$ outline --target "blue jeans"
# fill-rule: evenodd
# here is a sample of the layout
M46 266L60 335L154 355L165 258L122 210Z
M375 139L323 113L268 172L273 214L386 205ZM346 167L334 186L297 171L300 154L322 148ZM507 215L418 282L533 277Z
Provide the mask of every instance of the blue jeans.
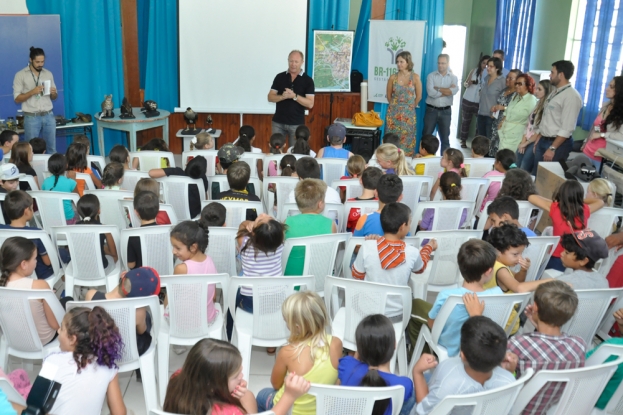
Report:
M290 125L276 122L272 121L271 124L271 130L272 128L271 134L280 133L287 137L287 141L288 147L294 145L295 139L295 132L299 125ZM323 142L324 144L324 139Z
M492 128L493 118L489 116L481 115L477 115L477 135L481 135L491 139L492 133Z
M527 171L527 172L531 173L533 167L535 155L533 151L534 144L533 142L527 145L523 154L522 154L517 151L516 154L516 165L523 170Z
M532 175L536 176L539 162L543 161L544 154L549 148L552 144L555 138L556 137L541 137L536 145L536 149L533 167L532 170ZM570 137L562 143L556 150L552 161L566 161L573 147L573 139L574 138Z
M273 408L274 404L273 403L274 398L278 390L271 388L264 388L257 394L256 399L258 408L258 412L264 412L269 410Z
M44 139L46 142L46 154L52 154L56 152L56 121L52 111L48 114L43 116L32 116L24 115L24 137L25 141L29 141L30 139L39 137Z
M451 108L440 110L427 105L425 114L422 135L431 135L437 128L441 144L441 154L443 155L444 151L449 147L449 141L451 117Z

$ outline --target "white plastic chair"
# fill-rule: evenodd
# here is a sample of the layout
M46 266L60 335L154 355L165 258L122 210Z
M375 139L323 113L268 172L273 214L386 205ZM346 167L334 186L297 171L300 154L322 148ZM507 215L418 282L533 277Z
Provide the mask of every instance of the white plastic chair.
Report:
M37 301L43 299L48 304L60 326L65 313L53 291L49 290L35 290L0 287L0 327L2 331L2 338L0 342L0 361L4 370L9 373L9 355L24 359L42 360L52 349L59 347L58 338L45 345L41 344L29 301Z
M15 403L22 406L27 407L26 401L23 397L11 384L8 379L4 378L0 378L0 389L6 396L9 402ZM6 367L5 370L9 370Z
M588 221L588 228L594 231L604 239L613 233L615 223L618 219L623 217L623 208L605 207L591 214Z
M343 204L339 203L326 203L324 210L320 213L324 216L334 221L337 221L337 225L336 225L338 232L345 232L346 224L343 219L345 210ZM284 203L279 220L284 223L288 216L292 216L297 215L301 213L296 203Z
M261 153L246 152L240 156L240 161L244 161L250 166L251 170L250 177L255 178L259 178L258 172L257 161L262 161L263 162L265 155Z
M341 243L346 244L349 234L347 233L330 234L287 239L285 242L282 257L282 267L285 272L288 260L293 247L305 247L305 254L303 270L301 275L312 275L315 279L315 284L312 288L321 296L323 296L326 276L335 276L339 275L341 264L336 261L339 248Z
M474 207L474 202L466 200L442 200L444 201L422 202L418 203L416 208L412 216L411 226L410 230L411 234L415 234L419 223L426 209L430 209L434 210L434 217L431 228L426 231L436 231L457 230L464 226L469 225L469 219L472 215ZM465 222L461 225L461 219L464 212L466 212L465 218Z
M26 183L29 185L30 189L36 191L41 189L35 180L35 177L30 175L24 174L20 174L19 178L19 182L22 183Z
M516 381L502 387L493 389L478 393L463 395L450 395L443 398L429 414L432 415L449 415L453 413L454 408L468 409L465 407L473 407L470 415L489 415L508 414L521 390L534 373L533 369L529 369Z
M217 182L219 186L219 193L231 190L226 175L216 175L214 176L207 176L210 183L209 195L209 199L214 198L215 201L217 197L212 195L212 184ZM263 201L263 185L259 178L255 177L251 177L249 180L249 184L252 184L256 195Z
M176 167L175 164L174 156L172 152L158 151L150 151L146 150L144 151L130 152L130 166L136 158L139 160L139 165L138 170L142 171L147 172L151 169L158 169L162 168L161 159L168 159L168 167Z
M534 210L539 211L536 217L535 224L538 224L543 214L543 210L542 210L528 201L517 201L519 208L519 216L518 220L520 225L524 227L529 227L530 223L530 219Z
M30 164L37 174L37 177L40 184L42 184L46 177L44 174L45 171L48 171L48 161L52 154L33 154L33 158Z
M75 173L76 177L76 180L83 180L85 183L84 190L95 190L97 189L90 174L86 173L81 173L77 172Z
M181 158L182 165L182 169L185 169L188 162L193 158L197 156L202 156L206 158L207 164L207 168L206 175L211 176L216 175L216 158L218 154L218 150L192 150L190 151L184 151L182 154L182 160Z
M366 201L349 201L347 200L344 204L344 216L341 223L347 224L350 213L352 209L360 209L361 216L375 212L379 209L379 202L374 200Z
M346 244L343 257L342 258L342 268L341 277L348 279L352 279L352 273L351 264L356 247L361 245L365 241L365 237L358 237L350 236Z
M208 247L205 253L212 258L216 268L219 273L226 273L230 275L238 275L237 266L237 258L236 235L238 231L238 228L229 227L225 228L219 227L209 227L209 242Z
M97 306L104 308L115 322L118 328L124 345L120 361L116 362L119 367L119 372L123 373L140 369L142 378L146 411L158 408L158 392L156 384L156 369L155 364L156 350L160 329L160 318L161 314L158 296L154 295L147 297L141 297L78 302L68 302L66 306L67 310L78 307L86 307L92 309ZM152 324L151 336L153 341L147 351L140 357L138 353L136 337L136 309L147 307L151 316Z
M277 213L276 217L280 217L283 206L287 201L290 192L294 190L300 179L293 177L271 176L264 176L262 193L264 194L263 200L266 212L272 212L273 210L275 198L275 193L277 196ZM272 184L276 193L268 191L269 184Z
M359 181L359 179L349 179L347 180L335 180L331 183L331 187L333 187L339 194L340 190L340 186L345 188L345 200L358 197L362 195L364 189L362 185Z
M228 307L234 319L234 324L231 343L238 348L242 356L243 374L249 380L251 352L252 346L271 347L279 347L286 343L289 336L289 332L282 315L281 307L286 298L296 292L295 287L305 290L313 289L315 282L314 276L298 276L294 277L230 277ZM253 293L253 314L236 307L236 293L241 286L250 287Z
M618 250L615 248L609 249L609 256L604 259L599 261L594 268L604 277L608 277L607 276L617 260L619 256L623 254L623 250Z
M482 239L482 232L475 230L455 230L451 231L438 231L428 232L420 231L415 236L419 248L424 239L436 239L438 246L437 250L433 252L433 256L427 266L427 269L421 274L411 274L411 278L409 283L412 289L414 298L426 299L428 291L438 292L447 288L455 288L461 285L463 279L458 268L457 257L460 248L463 243L470 239Z
M263 169L263 178L270 177L282 177L280 176L268 176L268 167L271 162L275 162L276 164L278 175L281 175L280 162L283 157L287 155L293 155L297 160L303 157L311 157L307 155L284 153L282 154L273 154L264 156Z
M438 175L443 169L440 164L442 157L428 157L424 158L417 158L413 159L413 163L412 166L415 171L418 165L424 165L424 170L423 175L432 177L436 179Z
M33 191L28 192L36 201L39 209L40 219L42 223L42 226L48 234L51 234L51 228L55 226L66 226L67 223L64 212L64 206L63 201L67 200L77 204L80 197L77 193L72 193L48 191Z
M170 176L156 179L163 184L163 194L165 203L170 204L173 208L179 221L194 219L191 215L190 210L188 194L189 194L189 186L193 184L197 186L200 199L201 202L206 200L206 191L202 179L193 179L189 177L181 176Z
M609 358L614 355L620 357L623 353L623 346L612 344L603 344L585 361L585 367L589 367L601 365ZM600 414L607 415L617 415L622 413L621 408L623 408L623 383L620 383L615 392L613 393L604 410L594 408L591 414L596 415Z
M332 334L341 339L345 348L351 350L357 350L355 334L356 328L363 318L373 314L385 314L387 300L390 295L394 298L401 297L402 307L402 320L393 324L396 337L396 350L391 362L391 370L395 373L396 360L398 360L399 374L404 376L407 369L407 363L406 344L404 334L411 315L412 296L410 287L385 284L373 282L327 276L325 279L324 294L325 305L331 318L331 325ZM344 305L335 310L331 306L339 304L339 293L342 289L344 293Z
M416 210L422 194L430 194L435 179L430 176L417 176L414 175L410 176L401 176L403 184L403 190L401 203L406 204L410 208L413 213Z
M208 298L208 289L210 284L217 285L222 289L224 299L228 299L229 279L229 274L215 274L211 275L178 275L160 276L161 287L166 287L168 300L169 318L162 321L158 341L158 372L160 401L164 403L169 377L169 344L193 346L202 339L207 337L221 340L225 339L224 326L226 308L222 307L218 302L214 304L219 313L212 323L208 322L207 314Z
M50 288L54 288L55 284L60 280L64 272L61 266L57 249L57 245L53 243L49 235L43 230L0 229L0 247L7 238L18 236L23 237L30 240L39 239L43 245L50 260L53 271L53 275L47 278L46 281L50 286Z
M52 228L52 240L56 246L59 240L65 240L72 257L71 262L65 266L65 292L70 296L74 291L74 285L89 287L105 286L108 292L118 285L121 270L119 261L112 263L112 259L108 257L109 263L108 269L104 267L101 252L100 234L111 233L118 252L120 246L119 239L119 229L113 225L69 225L71 226L56 227Z
M91 155L87 155L87 161L90 168L91 163L94 163L100 170L103 174L104 169L106 165L105 157L103 156Z
M464 161L465 168L468 173L468 177L482 178L484 174L493 170L493 165L496 159L490 158L465 158Z
M590 414L609 380L619 364L623 363L623 357L619 356L616 360L599 365L589 366L583 368L564 370L543 370L536 372L520 392L511 411L511 415L519 415L530 401L535 397L548 382L565 382L564 390L557 404L547 411L547 415L583 415Z
M575 291L578 297L578 306L572 318L562 326L561 331L569 336L573 335L581 337L585 341L588 346L592 345L594 336L598 329L600 324L609 308L611 303L623 294L623 288L605 289L577 290Z
M3 205L7 193L0 193L0 203L2 203ZM4 215L0 213L0 224L6 225L4 224L6 224L4 219Z
M131 199L133 198L133 193L128 191L116 190L85 190L84 194L93 194L97 196L100 203L100 222L106 225L113 225L117 226L119 230L126 228L126 221L124 217L121 213L118 207L118 201L126 198Z
M463 306L462 296L458 295L450 295L441 307L431 330L426 323L422 324L420 331L413 353L407 375L412 379L412 370L415 364L421 355L425 344L437 355L440 362L448 358L447 349L439 344L439 339L442 333L444 327L453 310L458 306ZM521 313L522 313L531 297L531 293L522 293L520 294L509 294L487 295L479 296L479 299L485 302L485 307L483 315L490 318L501 327L505 330L506 334L509 335ZM512 322L509 322L510 316L517 306L517 313Z
M379 400L391 399L392 415L398 415L402 407L404 399L404 387L400 385L385 387L352 387L344 386L312 384L308 394L316 396L316 413L326 415L371 415L375 402Z
M343 176L345 176L346 172L347 159L335 158L316 158L317 163L320 167L321 174L321 178L329 187L334 181L338 180Z
M143 266L148 266L153 268L157 271L159 275L172 275L174 268L173 256L170 243L170 235L173 225L161 225L154 226L121 230L120 240L121 239L120 257L122 258L124 268L128 269L128 262L127 258L128 242L130 237L139 237L141 244L141 256Z
M117 201L119 213L123 218L123 227L119 230L129 229L128 224L128 216L130 222L131 228L139 228L141 225L140 219L136 213L133 206L133 200L121 199ZM171 225L176 225L178 222L176 214L171 205L167 204L159 203L159 211L166 213L169 218Z
M140 179L145 178L149 178L148 172L128 170L127 169L124 173L123 181L121 185L122 190L128 191L133 193L135 189L136 185Z
M225 224L229 227L237 227L246 220L248 210L255 210L258 216L264 212L264 207L262 202L254 201L244 201L220 200L217 202L221 204L226 208L226 217ZM202 202L202 209L206 207L211 201L207 200Z
M522 256L530 259L531 264L526 274L525 282L541 279L546 266L552 254L559 242L560 237L548 236L541 236L539 237L528 237L529 245L525 249Z

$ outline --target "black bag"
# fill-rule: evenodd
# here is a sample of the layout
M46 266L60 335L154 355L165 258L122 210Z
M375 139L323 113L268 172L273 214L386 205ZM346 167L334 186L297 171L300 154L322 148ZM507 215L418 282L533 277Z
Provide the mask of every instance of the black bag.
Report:
M360 85L362 81L363 83L364 78L362 73L360 71L356 70L352 70L351 73L350 78L351 88L351 92L355 92L359 93L361 91L361 87Z

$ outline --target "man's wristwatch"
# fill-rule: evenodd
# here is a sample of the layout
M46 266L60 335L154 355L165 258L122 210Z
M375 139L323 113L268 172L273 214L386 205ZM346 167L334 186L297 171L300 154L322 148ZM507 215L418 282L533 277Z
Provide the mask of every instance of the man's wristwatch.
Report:
M556 151L556 147L552 146L551 147L550 145L549 150L554 152Z
M295 97L292 99L295 101L297 101L298 97L298 94L295 94Z

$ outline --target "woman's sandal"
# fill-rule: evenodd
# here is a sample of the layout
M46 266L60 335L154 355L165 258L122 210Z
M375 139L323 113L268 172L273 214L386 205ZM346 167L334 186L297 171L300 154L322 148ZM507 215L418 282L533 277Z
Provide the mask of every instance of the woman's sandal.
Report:
M468 148L467 143L466 145L466 141L461 141L461 148Z

